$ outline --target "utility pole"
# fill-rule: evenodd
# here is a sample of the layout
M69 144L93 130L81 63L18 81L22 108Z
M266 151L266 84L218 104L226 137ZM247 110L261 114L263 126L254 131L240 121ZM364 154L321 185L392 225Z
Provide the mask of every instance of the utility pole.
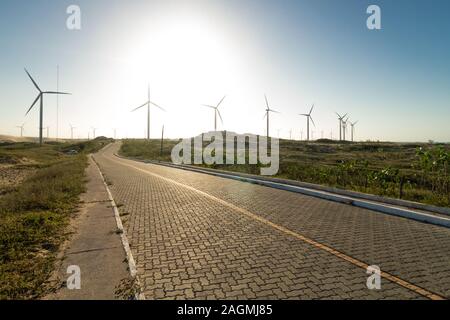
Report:
M163 153L163 149L164 137L164 124L162 127L161 143L160 151L160 155L162 158Z
M150 84L148 87L148 102L147 109L148 107L147 114L147 140L150 140L150 109L151 105L150 98L151 98L150 91Z
M56 131L56 141L58 141L59 135L59 95L56 95ZM57 90L55 91L59 92L59 65L57 65Z

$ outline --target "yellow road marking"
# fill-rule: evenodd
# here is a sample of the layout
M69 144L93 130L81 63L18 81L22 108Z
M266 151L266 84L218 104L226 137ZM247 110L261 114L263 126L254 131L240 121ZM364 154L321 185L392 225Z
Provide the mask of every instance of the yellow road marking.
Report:
M173 184L177 185L198 193L206 197L245 215L248 217L258 221L279 231L309 244L319 249L329 253L350 263L365 270L370 266L369 265L359 260L345 254L328 246L306 237L298 233L288 229L280 225L274 223L245 209L239 207L195 188L165 177L160 175L126 163L129 160L123 160L119 161L115 159L109 159L112 161L117 163L134 169L161 179ZM397 284L431 300L445 300L445 298L439 295L424 289L386 272L381 272L381 277Z

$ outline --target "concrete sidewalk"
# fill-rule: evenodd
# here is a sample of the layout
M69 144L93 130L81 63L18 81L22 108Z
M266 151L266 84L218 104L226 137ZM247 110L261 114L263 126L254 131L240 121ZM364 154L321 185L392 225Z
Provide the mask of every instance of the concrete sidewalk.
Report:
M82 205L78 216L72 224L74 233L64 250L63 260L57 272L57 278L59 289L45 298L52 300L103 300L118 299L114 291L123 279L131 279L124 249L122 245L121 238L105 185L99 171L91 158L89 158L87 192L81 196ZM72 265L79 266L81 271L81 289L69 290L66 285L66 281L71 274L67 274L67 268Z

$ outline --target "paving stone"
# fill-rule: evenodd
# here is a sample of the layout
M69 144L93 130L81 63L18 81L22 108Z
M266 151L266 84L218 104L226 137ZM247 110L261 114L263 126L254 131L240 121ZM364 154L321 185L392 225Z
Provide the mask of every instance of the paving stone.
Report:
M351 263L278 230L203 194L198 190L339 251L366 263L380 266L382 271L390 273L404 280L446 297L450 297L450 230L397 217L303 195L177 169L125 160L112 156L119 148L115 145L94 156L111 183L110 187L116 202L124 204L121 209L130 213L126 226L133 254L137 263L138 275L154 281L144 281L144 293L148 299L175 298L179 297L201 299L208 297L219 299L235 297L288 299L422 299L419 294L382 278L382 290L369 290L366 286L367 275L365 271ZM180 290L162 292L151 288L152 283L169 283ZM161 178L166 178L196 189L190 189ZM157 175L147 174L129 165Z

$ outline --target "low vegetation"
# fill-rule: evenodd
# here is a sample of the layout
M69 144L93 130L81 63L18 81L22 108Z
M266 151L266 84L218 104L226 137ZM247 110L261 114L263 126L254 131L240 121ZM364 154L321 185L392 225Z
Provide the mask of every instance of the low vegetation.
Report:
M280 140L280 168L277 177L318 184L389 197L398 198L440 206L450 206L450 195L449 191L450 179L449 173L450 151L450 144L390 143L382 142L340 143L326 139L307 143L303 141ZM166 140L161 153L160 140L125 140L119 152L124 156L142 159L169 161L172 148L180 141L176 140ZM207 167L218 169L255 174L259 174L261 164L255 165L212 165Z
M38 298L46 292L45 282L53 270L56 253L66 234L65 228L68 224L71 216L78 204L80 194L84 191L85 179L85 168L87 164L87 154L98 150L111 141L105 138L99 138L87 142L46 144L42 148L33 143L8 143L0 145L0 171L15 170L30 172L21 183L12 183L8 186L1 186L0 193L0 299L25 299ZM68 154L70 150L77 150L78 153Z

